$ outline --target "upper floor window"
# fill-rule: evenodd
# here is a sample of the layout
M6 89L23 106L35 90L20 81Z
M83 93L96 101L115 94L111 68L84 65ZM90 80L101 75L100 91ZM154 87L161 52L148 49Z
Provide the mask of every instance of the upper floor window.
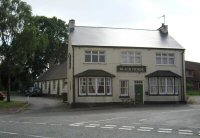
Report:
M173 53L156 53L156 64L165 65L174 65L175 63L175 57Z
M92 51L85 51L85 62L94 63L104 63L105 61L105 51L99 51L96 50Z
M129 64L141 64L141 53L139 52L125 51L121 53L122 61L122 63Z

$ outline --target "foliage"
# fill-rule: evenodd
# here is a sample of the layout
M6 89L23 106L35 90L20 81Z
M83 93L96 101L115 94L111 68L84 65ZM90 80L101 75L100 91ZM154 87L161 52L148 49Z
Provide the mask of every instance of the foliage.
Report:
M200 91L195 90L197 91L194 90L192 91L187 91L187 95L192 96L200 96Z
M48 68L48 64L52 64L61 63L67 60L67 42L68 38L67 29L67 24L63 21L55 17L49 18L42 16L32 16L31 9L30 5L20 0L0 0L0 63L0 89L8 89L9 92L11 86L13 89L18 89L24 85L29 84L33 81L42 73ZM9 98L9 93L7 93L7 94Z

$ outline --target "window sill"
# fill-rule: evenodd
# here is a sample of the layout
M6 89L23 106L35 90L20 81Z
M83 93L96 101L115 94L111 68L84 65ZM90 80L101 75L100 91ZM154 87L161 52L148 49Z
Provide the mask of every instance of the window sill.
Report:
M119 98L130 98L130 96L119 96Z
M98 62L85 62L82 64L97 64L106 65L108 63Z
M176 66L176 64L156 64L156 66Z

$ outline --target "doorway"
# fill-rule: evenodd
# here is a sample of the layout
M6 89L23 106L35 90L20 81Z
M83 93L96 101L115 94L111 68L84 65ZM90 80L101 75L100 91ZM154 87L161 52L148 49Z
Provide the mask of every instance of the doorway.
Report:
M143 104L143 81L139 80L135 81L134 81L135 95L135 104Z

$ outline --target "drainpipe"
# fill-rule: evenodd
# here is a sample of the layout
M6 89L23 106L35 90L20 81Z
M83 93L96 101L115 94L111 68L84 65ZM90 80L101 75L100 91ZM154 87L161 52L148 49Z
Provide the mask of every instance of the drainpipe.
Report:
M73 55L73 73L72 71L73 75L73 98L72 107L75 107L75 102L76 104L75 97L75 82L74 69L74 47L72 47Z
M182 55L182 78L183 76L182 81L182 85L183 83L182 88L182 94L181 98L182 102L187 102L186 99L186 93L185 82L186 84L185 75L185 61L184 54L185 50L183 50Z

